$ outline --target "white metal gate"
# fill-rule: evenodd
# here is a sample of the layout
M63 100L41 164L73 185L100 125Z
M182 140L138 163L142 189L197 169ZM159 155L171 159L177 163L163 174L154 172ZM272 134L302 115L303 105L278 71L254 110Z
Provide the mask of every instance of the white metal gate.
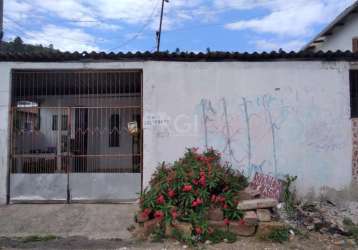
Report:
M140 70L121 71L67 70L18 70L13 72L12 89L11 129L10 202L44 202L119 201L136 199L141 190L142 170L142 93L142 75Z

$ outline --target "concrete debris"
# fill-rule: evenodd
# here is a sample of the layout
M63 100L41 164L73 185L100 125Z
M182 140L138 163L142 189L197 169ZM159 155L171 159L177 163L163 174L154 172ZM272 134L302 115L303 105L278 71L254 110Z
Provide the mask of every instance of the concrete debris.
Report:
M272 208L277 206L278 202L276 199L270 198L263 198L261 199L244 200L242 201L238 204L238 209L244 210L250 210L264 208Z

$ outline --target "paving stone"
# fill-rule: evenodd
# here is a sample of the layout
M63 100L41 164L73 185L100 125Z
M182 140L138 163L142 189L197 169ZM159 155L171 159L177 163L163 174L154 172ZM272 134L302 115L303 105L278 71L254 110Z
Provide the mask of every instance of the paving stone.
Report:
M257 209L257 217L260 222L270 222L271 220L271 211L268 209Z
M238 205L238 209L245 210L252 210L262 208L271 208L277 206L278 203L277 200L270 198L264 198L262 199L256 199L240 201Z

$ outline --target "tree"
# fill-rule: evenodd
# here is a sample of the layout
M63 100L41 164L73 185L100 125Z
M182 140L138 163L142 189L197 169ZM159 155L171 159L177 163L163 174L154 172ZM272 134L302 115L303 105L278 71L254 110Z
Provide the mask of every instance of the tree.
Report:
M6 42L2 42L0 48L0 52L5 53L20 53L31 52L35 53L46 52L57 52L60 50L54 49L54 45L50 44L48 47L41 45L37 45L25 44L21 38L20 37L16 37L13 41Z

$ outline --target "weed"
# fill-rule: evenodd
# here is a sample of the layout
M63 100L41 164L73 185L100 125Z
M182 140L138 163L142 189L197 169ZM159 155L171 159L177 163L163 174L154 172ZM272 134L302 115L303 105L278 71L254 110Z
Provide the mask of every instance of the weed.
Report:
M267 239L273 242L277 242L281 243L285 242L289 240L290 230L291 229L285 228L279 228L281 229L276 229L271 231L269 235L268 233Z
M33 235L25 237L21 240L25 243L32 242L42 242L49 241L57 239L57 237L53 235Z
M344 226L345 224L346 229L348 229L348 233L352 236L350 237L353 238L358 245L358 225L355 224L350 218L346 217L343 220Z
M296 181L297 177L298 176L292 176L286 175L286 178L284 183L283 192L283 198L285 211L287 212L288 216L292 217L294 216L295 206L295 193L291 191L292 187L292 184Z
M215 229L213 233L208 236L208 240L215 244L222 242L226 239L227 241L227 243L234 243L237 239L237 238L236 234L233 233L228 231L218 230L220 229Z

